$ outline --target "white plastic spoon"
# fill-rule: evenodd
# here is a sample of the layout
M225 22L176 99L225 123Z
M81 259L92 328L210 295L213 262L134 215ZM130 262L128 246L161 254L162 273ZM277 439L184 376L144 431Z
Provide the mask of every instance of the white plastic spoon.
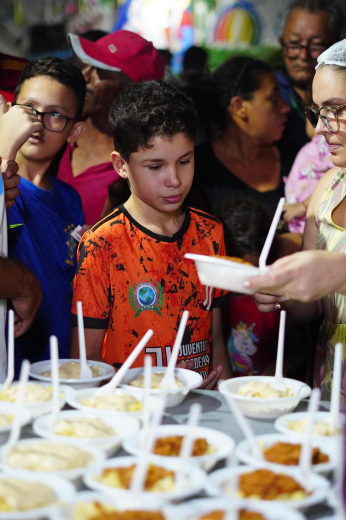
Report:
M175 382L174 372L177 361L178 356L186 326L187 321L189 316L189 311L185 310L182 315L177 334L167 368L164 376L160 384L160 388L174 388Z
M20 376L18 386L18 392L16 401L15 406L15 414L8 442L6 448L7 453L18 441L20 436L21 430L21 412L23 405L25 401L25 396L26 388L29 376L30 364L28 360L23 360L21 367Z
M315 415L318 409L320 400L320 390L316 388L312 390L309 402L307 414L307 421L306 432L303 439L301 449L299 464L300 469L302 476L304 480L304 485L308 492L311 492L312 490L310 479L312 456L312 440L314 424Z
M234 415L237 422L244 435L248 441L252 450L252 454L261 460L264 460L264 456L256 439L256 437L249 422L245 417L235 402L233 398L229 395L224 394L224 397L229 407Z
M50 423L50 429L53 430L57 423L59 418L60 408L60 401L59 378L59 374L58 351L58 342L57 337L51 335L50 340L51 371L52 389L52 411Z
M329 419L329 433L332 434L335 430L340 428L340 395L341 387L342 365L342 353L343 347L342 343L337 343L335 347L334 359L333 376L332 384L331 401L331 405Z
M149 456L154 448L156 437L156 429L161 423L165 407L165 400L161 399L157 409L156 409L150 426L150 430L144 431L143 429L143 437L146 441L143 449L138 456L136 467L130 485L130 490L134 493L142 493L145 486L145 481L147 474L149 460Z
M176 491L180 490L184 482L185 471L188 460L191 457L193 450L195 438L195 429L199 423L202 408L200 404L195 403L190 407L189 416L187 422L188 429L186 434L183 439L179 456L179 464L176 473Z
M14 311L9 309L8 318L8 367L7 376L4 384L3 391L6 391L11 385L13 381L14 375Z
M80 379L92 379L93 375L91 370L87 363L86 352L85 338L83 317L82 302L78 300L77 305L77 310L78 330L79 344L80 366Z
M275 389L279 391L286 392L286 387L283 376L283 369L284 347L285 331L286 315L286 311L282 310L280 313L280 319L279 332L277 354L275 376L270 386Z
M153 330L149 329L129 356L118 371L113 377L110 382L103 386L98 389L95 393L97 396L104 395L114 390L119 384L127 371L131 366L140 353L142 351L153 334Z
M143 421L142 419L143 426L143 430L147 429L149 425L151 411L150 408L151 384L151 377L152 359L150 355L146 355L144 359L144 381L143 404Z
M259 259L259 269L266 269L266 263L267 259L272 243L275 234L280 218L285 201L285 197L281 197L279 202L271 224L268 234L261 252Z

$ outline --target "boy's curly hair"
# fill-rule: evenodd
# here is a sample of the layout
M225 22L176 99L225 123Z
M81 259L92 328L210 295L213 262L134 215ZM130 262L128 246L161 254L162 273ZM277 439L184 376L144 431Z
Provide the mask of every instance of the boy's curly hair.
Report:
M150 148L150 142L154 137L171 138L177 134L182 133L194 141L196 137L197 125L197 113L191 100L183 93L171 85L162 81L148 81L133 84L114 99L109 116L109 122L113 137L115 150L120 153L124 160L128 162L131 154L141 149Z

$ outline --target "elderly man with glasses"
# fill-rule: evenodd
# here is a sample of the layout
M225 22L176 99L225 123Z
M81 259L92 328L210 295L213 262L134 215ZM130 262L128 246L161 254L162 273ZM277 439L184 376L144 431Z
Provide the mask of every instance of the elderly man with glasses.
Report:
M288 117L288 123L280 144L285 154L286 163L293 161L299 150L309 139L306 130L306 121L304 111L305 106L311 104L311 88L318 56L331 45L340 39L340 34L343 22L342 11L338 0L294 0L289 6L283 31L279 39L284 58L284 69L277 73L282 98L290 105L291 111Z

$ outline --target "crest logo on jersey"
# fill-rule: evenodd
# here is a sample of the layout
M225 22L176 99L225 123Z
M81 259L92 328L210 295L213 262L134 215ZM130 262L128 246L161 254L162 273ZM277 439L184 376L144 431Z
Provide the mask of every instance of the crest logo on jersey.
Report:
M145 280L136 285L135 281L130 287L129 292L129 301L132 308L135 312L135 317L139 316L142 311L149 310L154 310L157 314L161 316L161 312L160 311L162 308L164 300L164 294L162 286L156 281L150 280Z

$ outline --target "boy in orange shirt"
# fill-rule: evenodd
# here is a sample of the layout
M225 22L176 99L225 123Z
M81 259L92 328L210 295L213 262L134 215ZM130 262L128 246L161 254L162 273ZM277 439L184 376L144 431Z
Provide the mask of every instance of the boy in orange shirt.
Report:
M72 337L71 358L77 357L79 352L76 313L76 302L82 300L88 359L103 360L119 368L149 327L155 331L152 339L134 365L143 366L144 354L152 354L154 366L167 366L183 309L187 309L190 314L177 361L189 361L187 366L201 373L205 377L203 388L214 388L218 379L231 377L230 365L222 335L220 308L228 296L222 291L204 286L199 282L194 263L184 258L186 252L210 255L225 255L225 249L222 225L217 219L205 213L183 206L183 202L191 187L194 169L194 145L197 123L197 115L190 100L175 88L162 82L152 81L134 85L120 94L113 102L109 119L115 146L111 159L116 172L130 184L131 196L127 201L93 226L84 236L79 248L79 262L75 280L72 313L74 325Z

